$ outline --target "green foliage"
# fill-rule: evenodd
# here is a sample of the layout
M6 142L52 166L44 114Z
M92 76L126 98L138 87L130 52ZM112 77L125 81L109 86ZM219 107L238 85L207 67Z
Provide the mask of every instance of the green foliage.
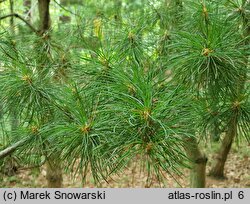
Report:
M205 33L202 27L192 31L192 33L187 31L179 32L176 36L174 43L170 47L176 48L175 53L170 60L171 66L173 66L175 70L175 75L179 80L187 85L187 86L192 87L196 90L204 90L204 92L208 92L211 96L218 96L218 94L223 94L228 95L236 92L238 80L246 70L245 62L246 48L244 45L244 40L237 31L238 28L231 25L226 22L221 21L215 22L206 25L207 29Z
M194 115L192 115L192 108L191 101L184 91L179 87L175 87L169 83L164 83L157 81L158 75L154 75L154 71L151 66L148 71L134 65L132 69L124 70L117 68L112 74L113 79L108 93L114 100L108 104L110 112L114 115L115 121L120 121L114 126L114 131L120 133L112 140L111 146L124 162L118 162L123 166L127 166L127 162L134 158L135 156L140 155L142 166L146 167L149 177L156 175L158 179L162 179L163 172L178 173L178 166L186 166L185 157L183 153L183 138L188 137L193 137L194 133L193 127L194 123L190 123L190 118L194 119ZM182 100L185 96L186 100Z
M90 167L90 169L95 180L96 181L107 177L107 167L111 168L108 163L110 156L104 154L102 147L108 143L108 138L112 133L112 129L108 128L111 126L112 120L109 116L103 115L99 109L99 97L88 91L86 88L78 89L76 85L70 88L64 88L62 94L64 95L61 99L60 105L62 105L60 109L61 113L53 122L45 126L42 130L47 137L50 143L53 144L52 149L56 148L59 153L61 160L64 161L67 169L76 173L80 172L84 180Z
M237 117L237 136L244 136L249 143L249 121L250 117L248 76L249 38L246 33L249 23L248 1L161 1L124 1L87 1L77 7L72 23L55 25L42 36L32 33L26 32L24 27L11 35L7 32L1 33L0 50L0 104L4 114L2 121L3 126L9 124L11 114L15 113L20 122L18 129L14 131L7 129L2 131L8 138L1 137L0 142L4 146L25 139L26 143L11 155L23 161L21 165L41 165L52 155L57 157L66 171L81 175L84 183L89 172L91 172L96 183L121 171L134 161L147 172L149 183L155 178L163 182L165 173L175 176L181 174L181 168L189 167L190 161L185 152L185 143L187 138L198 137L202 134L206 139L213 131L220 135L227 131L229 123L233 117ZM67 10L52 4L52 22L56 22L55 17L61 11L72 15L73 3L66 2Z
M49 81L50 76L46 75L40 75L35 64L26 64L25 60L20 57L17 62L14 58L11 64L6 64L3 72L0 76L2 93L1 94L1 103L3 104L4 110L9 111L17 112L19 117L23 116L27 120L31 120L35 117L41 119L46 118L46 114L51 114L50 106L54 98L53 93L54 92ZM43 78L40 77L43 76Z

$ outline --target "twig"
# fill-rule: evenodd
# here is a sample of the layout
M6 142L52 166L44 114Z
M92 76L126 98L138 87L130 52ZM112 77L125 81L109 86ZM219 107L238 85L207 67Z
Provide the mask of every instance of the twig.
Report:
M64 10L76 16L81 17L79 15L66 8L59 3L55 0L54 1L55 3Z
M10 14L0 17L0 20L2 20L9 17L15 17L23 21L31 30L37 34L38 34L38 31L26 20L18 14L16 13L12 13L14 14Z
M0 152L0 160L4 158L12 153L19 147L23 145L25 145L23 144L27 141L26 137L25 139L19 141L12 145L13 146L8 147Z

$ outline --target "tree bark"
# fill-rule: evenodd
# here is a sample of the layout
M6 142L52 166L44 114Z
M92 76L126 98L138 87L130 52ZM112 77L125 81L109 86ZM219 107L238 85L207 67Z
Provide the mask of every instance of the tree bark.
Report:
M40 19L40 23L39 30L41 34L43 34L47 32L50 28L51 27L50 12L49 10L50 0L38 0L39 15Z
M61 188L64 186L62 186L63 184L62 169L60 161L54 156L49 157L46 163L46 171L47 187L50 188Z
M222 179L224 179L225 178L224 171L225 164L229 153L233 142L235 137L236 137L237 133L237 110L235 110L234 114L228 125L228 129L224 138L222 142L219 150L217 155L215 164L212 168L209 174L211 176L215 178Z
M204 153L203 154L199 148L196 138L188 138L190 139L186 140L186 145L185 147L187 155L189 158L191 163L190 176L190 187L193 188L205 188L206 186L206 168L207 158Z
M12 153L19 147L23 145L24 145L27 140L28 139L24 139L20 141L19 141L12 145L13 146L8 147L0 152L0 160L6 157L7 156L8 156Z
M63 179L62 174L62 170L61 163L56 156L58 156L53 154L54 155L49 156L48 160L46 163L46 168L47 174L46 172L47 186L49 188L61 188L62 186ZM51 27L50 10L50 0L38 0L39 6L40 27L40 33L43 34L48 33ZM49 38L49 34L46 34L47 38L45 39ZM51 52L49 51L47 50L47 52Z
M47 184L49 188L58 188L62 187L62 181L63 183L62 174L62 169L61 164L57 157L53 154L47 158L46 166L47 174L46 173ZM39 33L44 37L43 35L45 34L46 38L43 39L47 40L45 39L49 39L50 34L49 36L48 32L51 28L50 9L50 0L38 0L38 4L40 21ZM47 48L43 51L47 53L45 54L50 54L50 52Z

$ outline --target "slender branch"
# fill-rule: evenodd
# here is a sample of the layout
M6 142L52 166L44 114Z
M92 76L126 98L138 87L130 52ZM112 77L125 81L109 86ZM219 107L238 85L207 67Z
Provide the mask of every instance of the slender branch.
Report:
M19 141L12 145L13 146L8 147L0 152L0 160L4 158L12 153L19 147L23 145L27 140L26 138L24 139Z
M2 3L6 1L7 0L0 0L0 3Z
M64 10L76 16L81 17L79 15L66 8L59 3L55 0L54 1L55 3Z
M16 13L12 13L14 14L10 14L0 17L0 20L2 20L9 17L15 17L23 21L31 30L37 34L38 34L38 31L26 20L18 14Z

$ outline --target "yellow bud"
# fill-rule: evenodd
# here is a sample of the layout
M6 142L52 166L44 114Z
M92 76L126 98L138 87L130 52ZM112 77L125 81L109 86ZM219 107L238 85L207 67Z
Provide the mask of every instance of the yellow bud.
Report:
M141 115L144 120L148 120L148 117L149 119L151 112L150 114L150 110L146 109L147 110L142 111Z
M90 132L89 131L91 130L91 128L90 124L86 124L80 128L82 133L86 134Z
M22 75L22 80L28 82L30 85L32 82L32 80L30 76L28 75L24 75L23 77Z
M153 146L153 144L154 143L150 142L146 145L146 149L145 147L147 153L149 153L151 150Z
M31 127L31 131L33 134L37 134L38 132L38 127L37 126L33 126Z
M135 40L135 34L131 32L129 32L128 37L129 40L132 44Z
M202 55L204 56L208 56L209 54L213 52L213 50L211 50L208 48L204 48L202 51Z
M234 103L233 101L233 109L238 109L240 107L240 103L237 99Z

